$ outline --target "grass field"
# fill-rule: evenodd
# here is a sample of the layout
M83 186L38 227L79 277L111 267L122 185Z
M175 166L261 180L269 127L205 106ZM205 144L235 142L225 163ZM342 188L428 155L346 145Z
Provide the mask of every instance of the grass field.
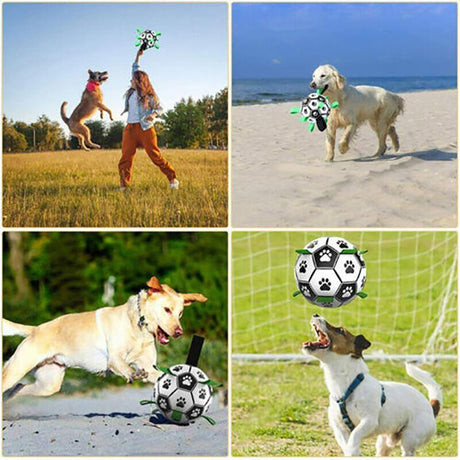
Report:
M327 234L341 236L352 242L362 250L367 249L365 256L367 272L367 280L363 290L369 295L366 299L356 299L346 306L336 309L324 309L310 304L301 296L293 298L292 293L297 289L293 272L297 256L295 249L304 247L309 241L324 235L317 232L233 232L233 353L298 353L302 342L311 335L309 321L313 313L321 313L334 325L342 324L350 330L364 334L373 344L368 352L403 353L456 353L457 341L457 305L455 257L457 246L456 232L340 232L334 231ZM439 322L442 322L439 336L433 335Z
M132 187L124 192L119 191L118 163L120 156L120 150L94 150L87 152L77 150L26 154L3 154L3 223L6 227L227 227L228 186L227 181L227 151L189 150L164 150L163 154L172 164L176 170L180 181L180 191L170 191L166 178L143 151L139 150L135 159Z
M328 395L323 378L323 373L318 364L281 363L275 364L233 364L232 373L232 453L236 456L289 456L308 457L343 456L329 427L327 417ZM422 367L431 372L442 386L444 403L437 419L437 433L432 440L417 452L417 456L457 456L457 367L454 361L446 361ZM406 375L403 363L392 363L370 362L369 367L372 374L382 380L394 380L411 384L426 395L424 387ZM368 456L375 455L375 438L370 438L362 443L362 454ZM401 456L400 448L393 450L392 456Z

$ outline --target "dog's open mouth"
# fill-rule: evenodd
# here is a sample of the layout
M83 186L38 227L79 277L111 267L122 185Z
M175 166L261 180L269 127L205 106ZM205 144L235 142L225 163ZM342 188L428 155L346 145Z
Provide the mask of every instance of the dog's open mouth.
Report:
M325 349L329 347L331 343L331 342L327 334L320 329L316 324L312 324L313 328L317 336L318 340L314 342L309 341L305 342L304 341L303 347L306 349L314 350L319 349Z
M168 334L159 326L158 326L156 335L158 340L161 343L159 344L165 345L169 343L169 334Z
M328 87L328 85L326 84L321 91L321 94L323 94L327 91Z
M106 81L109 77L108 78L108 74L109 73L105 72L99 77L99 81L102 82Z

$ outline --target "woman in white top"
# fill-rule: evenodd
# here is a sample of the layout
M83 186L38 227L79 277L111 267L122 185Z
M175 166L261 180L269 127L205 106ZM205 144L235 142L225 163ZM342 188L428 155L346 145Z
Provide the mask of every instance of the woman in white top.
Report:
M125 190L130 185L131 181L134 157L139 146L143 147L153 162L168 177L170 189L179 189L179 182L175 171L171 164L163 157L157 143L157 137L153 126L155 117L162 114L160 102L147 74L140 70L139 59L143 52L139 50L132 68L131 88L125 93L125 109L123 113L128 112L127 124L124 130L122 140L122 155L118 165L120 177L121 190Z

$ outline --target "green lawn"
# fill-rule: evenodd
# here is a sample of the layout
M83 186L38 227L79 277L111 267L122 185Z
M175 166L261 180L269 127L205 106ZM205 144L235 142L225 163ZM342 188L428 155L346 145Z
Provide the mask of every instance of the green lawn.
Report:
M328 394L323 378L323 373L318 364L284 363L273 364L233 363L232 375L232 453L236 456L342 456L341 452L335 441L327 419ZM444 403L437 419L438 432L431 441L416 453L420 456L457 456L457 367L455 361L444 361L435 364L422 366L425 370L430 371L443 388ZM382 380L394 380L411 384L426 395L425 388L406 374L403 363L369 362L369 367L372 374ZM371 438L362 443L362 455L375 455L375 438ZM397 447L391 455L398 456L402 455Z
M457 314L456 271L451 277L457 245L456 232L349 232L331 231L325 235L345 237L361 250L368 249L366 256L367 280L364 290L368 295L367 299L357 299L342 308L328 309L317 307L309 303L301 296L293 298L292 293L297 289L293 272L297 256L295 249L304 247L308 242L326 234L317 232L233 232L233 353L297 353L302 342L311 336L309 320L314 313L322 314L334 325L342 324L353 332L363 334L373 343L370 352L382 351L386 353L456 353L457 339ZM433 335L439 322L441 326L438 333Z

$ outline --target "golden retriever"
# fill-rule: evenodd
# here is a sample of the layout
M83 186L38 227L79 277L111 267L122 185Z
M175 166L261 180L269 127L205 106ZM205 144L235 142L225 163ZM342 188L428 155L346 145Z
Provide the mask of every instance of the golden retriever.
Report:
M394 124L397 117L404 109L404 100L396 94L379 87L371 86L356 86L348 85L344 76L332 65L321 65L314 71L310 85L311 89L319 89L331 102L338 101L339 107L332 110L327 123L326 154L325 161L333 162L336 134L337 128L345 128L345 132L338 146L340 153L345 154L349 149L350 143L362 123L368 121L378 138L378 149L374 156L379 157L383 156L387 148L386 139L389 135L395 151L399 151L399 139Z

